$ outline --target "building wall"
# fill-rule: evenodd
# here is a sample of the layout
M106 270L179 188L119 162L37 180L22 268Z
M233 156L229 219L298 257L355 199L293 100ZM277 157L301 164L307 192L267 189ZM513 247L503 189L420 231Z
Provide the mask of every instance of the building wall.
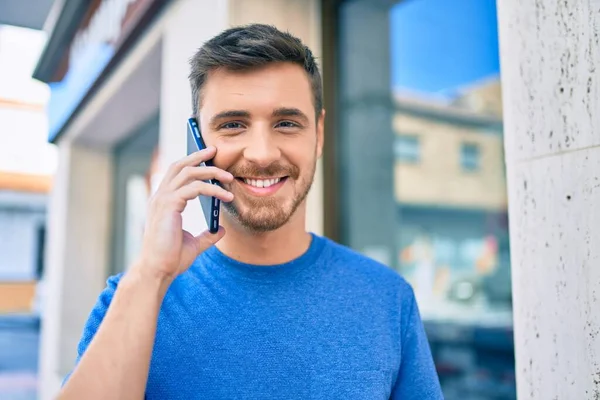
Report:
M0 314L9 313L22 313L26 314L31 313L34 305L37 283L36 279L31 281L0 282Z
M37 259L39 246L41 245L38 241L38 229L45 224L45 212L41 211L35 211L3 209L0 206L0 281L19 281L36 280L36 275Z
M105 284L108 271L110 227L110 215L112 192L112 163L106 151L96 151L65 140L59 144L59 164L49 204L48 233L41 332L39 365L40 377L40 399L53 399L65 375L72 369L83 325Z
M503 139L500 132L449 123L437 120L423 118L400 112L394 116L394 131L399 135L415 135L420 143L420 161L413 164L397 161L395 165L395 197L398 202L409 204L472 208L490 210L505 210L507 206L506 184L504 168ZM461 165L461 145L465 143L478 145L480 153L480 168L472 171L465 171Z
M45 177L0 173L0 313L16 312L23 313L35 312L34 301L38 277L38 268L44 245L40 233L40 229L44 229L46 224L46 202L47 196L44 192L48 188L43 185L49 181Z
M508 181L514 309L517 383L518 399L600 399L600 385L600 237L600 82L597 71L600 66L599 38L600 18L597 2L572 2L552 0L540 2L498 1L504 109L506 158Z

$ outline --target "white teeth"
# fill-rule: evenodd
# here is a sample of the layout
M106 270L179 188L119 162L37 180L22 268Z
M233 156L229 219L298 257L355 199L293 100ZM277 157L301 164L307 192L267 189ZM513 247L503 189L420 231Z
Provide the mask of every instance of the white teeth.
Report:
M260 188L264 188L269 187L277 183L282 179L280 178L277 178L273 179L262 180L250 179L244 179L244 182L249 185Z

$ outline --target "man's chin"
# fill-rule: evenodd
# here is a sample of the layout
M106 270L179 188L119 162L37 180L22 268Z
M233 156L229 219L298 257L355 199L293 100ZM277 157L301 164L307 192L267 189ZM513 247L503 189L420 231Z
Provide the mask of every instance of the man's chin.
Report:
M247 218L242 216L238 216L237 220L243 227L253 232L260 233L264 233L274 231L282 227L289 221L290 217L272 218L274 217L266 218L258 218L254 216Z
M281 207L264 206L244 207L240 209L234 205L230 204L225 204L225 208L232 219L248 230L255 232L267 232L276 230L287 223L291 217L291 213L287 212L283 212Z

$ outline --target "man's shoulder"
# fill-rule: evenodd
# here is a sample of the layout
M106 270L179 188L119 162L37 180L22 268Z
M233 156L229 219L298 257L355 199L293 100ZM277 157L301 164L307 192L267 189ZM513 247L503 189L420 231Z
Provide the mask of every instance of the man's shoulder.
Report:
M109 276L107 280L106 281L106 289L111 290L115 290L125 273L126 272L121 272L116 274Z
M104 313L110 304L120 282L125 272L121 272L110 276L106 280L105 287L99 295L95 306L91 313L99 312Z
M355 250L326 238L328 251L324 255L328 267L332 269L337 276L348 279L359 280L363 283L385 288L410 292L412 293L412 289L409 283L403 278L399 272L386 265Z

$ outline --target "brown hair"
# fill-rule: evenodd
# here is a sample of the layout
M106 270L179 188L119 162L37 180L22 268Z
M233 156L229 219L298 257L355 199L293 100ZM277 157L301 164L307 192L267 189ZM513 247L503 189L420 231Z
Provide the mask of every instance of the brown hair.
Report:
M322 82L320 73L314 57L309 48L302 43L300 39L288 33L283 32L272 26L261 24L253 24L245 26L232 28L224 31L205 43L190 60L191 71L189 76L192 92L192 101L193 115L197 116L200 106L200 94L210 72L216 69L223 68L235 71L256 69L271 63L282 62L290 62L301 66L307 73L310 79L313 93L313 99L316 116L320 114L323 106L322 93Z

